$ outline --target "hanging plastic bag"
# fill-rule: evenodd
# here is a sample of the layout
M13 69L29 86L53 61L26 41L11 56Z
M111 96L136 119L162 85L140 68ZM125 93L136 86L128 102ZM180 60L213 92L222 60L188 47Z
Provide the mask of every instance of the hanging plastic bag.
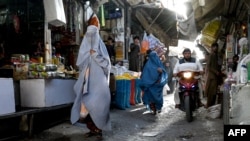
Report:
M147 34L144 30L144 34L143 39L141 43L141 53L143 54L147 53L146 52L149 48L149 41L147 39Z
M220 117L221 115L221 104L216 104L218 105L214 105L210 107L207 109L207 113L206 118L215 119Z
M247 63L250 62L250 54L249 54L246 56L239 62L236 73L237 73L236 79L237 77L237 83L242 83L244 84L248 82L248 76Z
M248 41L246 37L242 37L239 41L240 51L239 60L243 59L246 55L247 57L248 52L249 54L248 45Z
M156 51L157 55L160 56L164 55L166 51L163 46L154 46L156 47L152 50Z

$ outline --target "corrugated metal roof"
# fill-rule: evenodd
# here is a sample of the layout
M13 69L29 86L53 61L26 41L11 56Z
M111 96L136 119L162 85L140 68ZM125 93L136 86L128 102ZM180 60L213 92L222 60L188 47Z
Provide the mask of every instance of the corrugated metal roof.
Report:
M169 10L165 9L159 8L159 5L154 4L155 0L125 0L127 1L121 0L109 0L115 3L119 4L123 3L123 6L127 4L131 6L132 10L131 18L132 20L132 24L131 28L132 32L136 33L137 32L141 32L145 30L145 26L142 26L146 20L148 24L147 28L158 28L153 30L156 32L162 32L158 35L155 36L161 36L164 38L169 38L168 41L169 43L169 39L178 39L176 38L185 39L189 39L190 35L185 36L177 32L176 25L176 17L175 13ZM198 0L189 0L191 7L194 12L195 21L195 25L198 32L200 32L207 22L217 17L219 17L223 20L223 24L226 32L230 27L232 22L239 21L247 21L247 14L250 4L249 0L205 0L205 6L200 6ZM144 17L144 21L140 21L138 18L138 13L139 11L140 16ZM99 0L89 0L93 3ZM166 35L161 34L165 32ZM87 0L80 0L83 1Z
M225 26L229 26L230 22L237 21L246 21L247 17L247 10L250 2L246 0L205 0L205 6L199 6L198 0L192 0L191 3L194 12L197 31L201 31L207 22L217 17L221 17L223 20ZM179 33L179 37L176 28L176 18L175 13L166 9L162 10L161 8L156 8L155 5L149 4L141 4L137 5L132 5L133 8L133 12L132 16L134 16L137 14L133 14L137 11L143 11L143 15L151 22L148 24L155 24L159 26L169 37L170 38L176 38L187 39L190 37L181 35Z

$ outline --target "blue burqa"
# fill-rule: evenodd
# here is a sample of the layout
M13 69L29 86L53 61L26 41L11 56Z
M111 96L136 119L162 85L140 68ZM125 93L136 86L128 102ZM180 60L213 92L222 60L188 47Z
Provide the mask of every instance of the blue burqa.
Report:
M162 91L164 86L167 82L168 76L164 66L163 65L163 64L155 51L152 51L148 56L148 60L144 66L141 78L140 86L141 88L144 92L142 99L144 104L147 105L154 102L157 110L161 110L161 109L163 105L163 95ZM162 73L160 73L157 71L160 67L162 69Z
M99 35L99 31L96 26L90 25L87 29L86 33L81 44L76 64L79 68L79 76L77 81L74 86L74 90L76 94L76 98L73 105L71 112L71 124L77 124L80 118L81 104L84 104L93 121L98 128L104 130L111 130L110 117L110 102L111 100L109 86L109 77L110 73L111 65L108 53L104 44ZM97 51L90 56L90 49Z

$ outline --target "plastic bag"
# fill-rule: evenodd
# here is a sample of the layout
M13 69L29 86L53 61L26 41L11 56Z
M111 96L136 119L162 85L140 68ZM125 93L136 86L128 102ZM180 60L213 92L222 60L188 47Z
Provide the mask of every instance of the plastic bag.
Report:
M221 104L217 104L217 105L212 106L207 109L207 113L206 117L208 118L215 119L220 117L221 113Z
M156 50L157 55L160 56L164 55L166 51L164 48L165 47L160 46L156 46L154 49L155 52Z
M237 72L236 70L237 76L236 75L237 80L237 83L243 83L243 84L248 82L248 76L247 63L250 62L250 54L249 54L243 58L239 63L237 67Z
M147 36L147 40L149 43L149 49L153 49L157 46L165 46L161 41L152 34L150 34Z
M147 36L146 32L144 32L143 41L142 39L141 46L141 53L144 53L142 54L146 53L146 52L149 48L149 41L147 40Z
M149 45L149 42L145 40L144 39L141 43L141 53L146 53L146 52L149 48L148 49Z

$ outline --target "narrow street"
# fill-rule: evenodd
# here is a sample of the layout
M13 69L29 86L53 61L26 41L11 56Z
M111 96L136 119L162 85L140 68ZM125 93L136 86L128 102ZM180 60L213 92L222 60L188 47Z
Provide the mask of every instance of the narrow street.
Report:
M186 122L185 113L179 110L174 108L173 94L169 94L164 96L164 106L162 111L160 114L154 115L146 111L145 106L141 104L138 104L129 108L125 110L113 109L111 111L111 117L113 130L109 132L105 131L103 133L103 140L108 141L223 141L223 119L212 119L206 117L207 113L206 109L202 107L194 113L194 119L191 123ZM67 121L43 132L35 135L31 138L22 140L21 141L83 141L94 141L97 139L94 137L88 138L84 138L83 134L89 131L85 126L81 127L73 126Z

